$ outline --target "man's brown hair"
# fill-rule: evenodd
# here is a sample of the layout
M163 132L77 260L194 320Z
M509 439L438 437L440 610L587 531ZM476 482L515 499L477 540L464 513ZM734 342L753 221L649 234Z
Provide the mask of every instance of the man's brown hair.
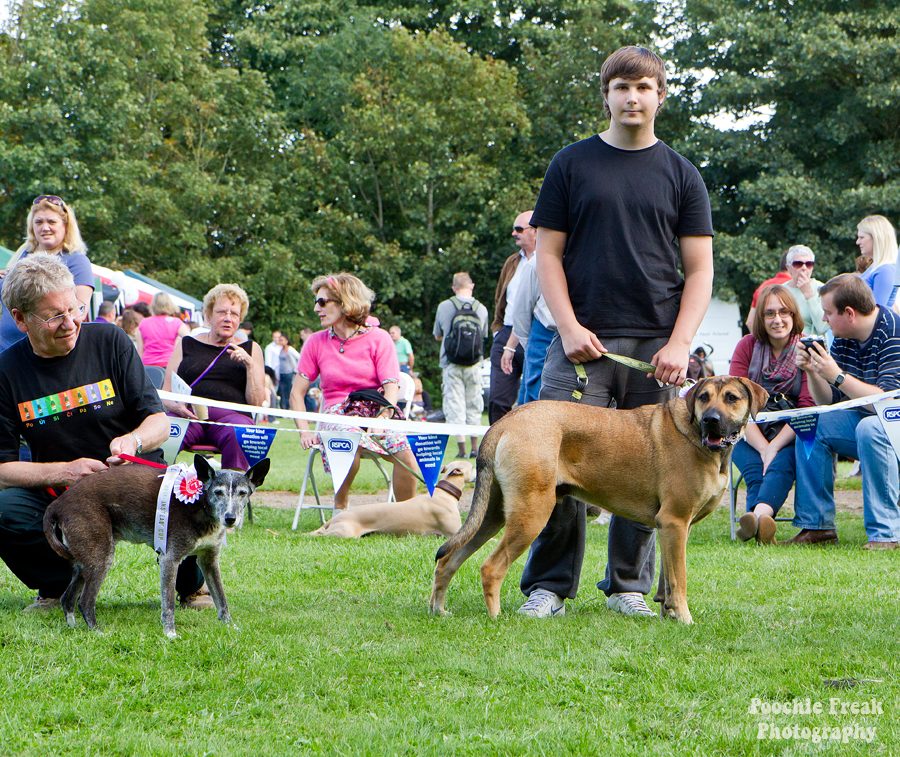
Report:
M842 314L848 306L860 315L867 316L875 311L876 303L872 289L866 284L858 274L841 274L828 280L819 290L820 297L826 294L832 294L832 302L837 314Z
M605 60L601 69L601 89L604 100L603 107L605 118L610 118L611 114L607 101L610 82L615 78L620 78L628 80L638 80L646 77L655 78L660 91L664 93L666 86L666 78L665 65L661 58L655 53L646 48L638 46L626 46L618 49Z

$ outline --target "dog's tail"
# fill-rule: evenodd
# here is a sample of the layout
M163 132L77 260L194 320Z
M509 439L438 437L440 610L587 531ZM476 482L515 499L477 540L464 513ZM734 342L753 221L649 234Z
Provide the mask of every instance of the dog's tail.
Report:
M436 555L436 561L454 552L463 545L468 543L483 524L491 503L491 497L495 482L494 469L495 452L501 434L492 428L484 437L479 448L477 463L477 473L472 503L468 517L460 529L446 542L440 547Z
M55 552L68 561L73 561L73 556L66 546L57 536L57 528L60 523L58 510L51 504L45 512L43 523L43 528L45 536L51 547Z

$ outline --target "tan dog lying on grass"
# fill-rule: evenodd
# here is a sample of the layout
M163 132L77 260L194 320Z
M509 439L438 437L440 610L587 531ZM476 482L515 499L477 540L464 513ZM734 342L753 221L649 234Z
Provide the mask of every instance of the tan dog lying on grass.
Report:
M629 410L613 410L565 402L541 401L529 403L511 412L491 427L479 449L477 482L471 511L464 527L438 550L430 612L443 615L447 586L463 562L506 525L500 544L481 566L483 592L490 616L496 619L500 610L500 587L512 563L525 552L546 525L558 499L567 494L605 508L618 515L658 529L662 565L657 600L662 602L661 612L689 625L692 621L686 598L686 543L690 527L717 507L727 483L733 445L740 439L749 420L764 408L769 394L762 387L744 378L726 376L704 379L689 390L685 397Z
M348 538L357 538L374 533L386 534L396 536L437 534L450 537L461 528L459 501L465 483L475 480L475 470L469 461L454 461L443 466L441 473L442 478L435 488L433 497L423 494L402 502L382 503L362 505L339 511L324 525L310 534Z

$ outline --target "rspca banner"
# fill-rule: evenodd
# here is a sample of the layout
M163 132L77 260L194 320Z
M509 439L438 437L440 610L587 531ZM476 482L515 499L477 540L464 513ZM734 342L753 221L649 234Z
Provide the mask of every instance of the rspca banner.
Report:
M884 400L873 405L877 412L883 427L898 458L900 458L900 404L895 400Z
M169 439L161 445L165 461L170 465L174 463L180 449L183 438L190 422L188 419L175 417L168 417L170 424Z
M318 433L323 445L325 455L331 471L335 492L341 487L354 461L361 434L357 432L325 431L319 431Z

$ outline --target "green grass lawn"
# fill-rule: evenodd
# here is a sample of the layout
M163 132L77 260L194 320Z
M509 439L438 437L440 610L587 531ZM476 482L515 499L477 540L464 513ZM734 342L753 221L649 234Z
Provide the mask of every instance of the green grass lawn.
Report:
M693 530L688 549L689 598L696 625L687 627L656 619L631 620L609 612L594 585L605 562L606 528L590 527L582 588L562 619L538 621L517 615L521 559L504 583L500 620L488 620L481 594L478 568L491 544L465 564L451 585L447 605L454 615L435 619L425 612L438 540L372 537L357 541L328 540L290 531L292 511L256 507L256 523L230 538L221 563L237 630L220 625L213 612L177 611L178 640L168 642L160 628L157 565L149 547L122 544L96 607L103 635L66 627L60 610L41 616L20 613L31 595L5 568L0 568L1 755L569 755L896 754L900 749L897 717L897 577L900 553L865 553L861 516L840 514L841 547L818 549L763 548L729 541L726 511L721 508ZM758 740L760 724L794 727L876 729L873 741L811 743L807 740ZM823 705L824 714L753 715L754 698L766 705L809 701ZM845 704L876 701L884 714L829 713L832 697ZM300 531L316 527L317 516L307 511ZM835 688L834 681L863 681L854 688Z

